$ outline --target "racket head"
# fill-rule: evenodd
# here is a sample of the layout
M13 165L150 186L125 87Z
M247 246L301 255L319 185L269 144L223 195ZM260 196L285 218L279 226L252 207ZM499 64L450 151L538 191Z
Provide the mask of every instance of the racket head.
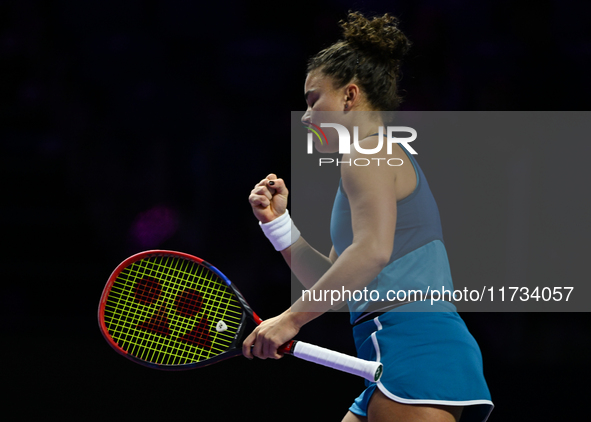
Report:
M194 256L174 251L154 250L139 253L126 259L113 271L103 291L99 305L98 316L100 330L107 341L116 351L134 362L159 370L186 370L204 366L241 354L241 343L248 321L258 319L235 286L221 271L202 259Z

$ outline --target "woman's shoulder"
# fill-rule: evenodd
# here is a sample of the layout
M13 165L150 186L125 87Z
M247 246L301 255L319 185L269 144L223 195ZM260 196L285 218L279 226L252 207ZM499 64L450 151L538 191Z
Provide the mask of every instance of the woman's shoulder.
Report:
M390 186L394 191L398 200L402 199L413 192L417 184L416 173L412 162L399 144L393 144L390 153L383 140L381 149L378 136L372 136L359 141L358 145L352 146L350 154L343 154L341 161L341 169L342 187L348 196L350 189L361 189L369 185L378 184L385 188Z

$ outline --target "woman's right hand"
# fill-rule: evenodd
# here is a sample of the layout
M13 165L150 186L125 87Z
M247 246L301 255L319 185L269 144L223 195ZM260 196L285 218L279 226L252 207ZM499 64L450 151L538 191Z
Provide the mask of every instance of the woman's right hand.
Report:
M249 200L256 218L262 223L267 223L277 218L285 213L287 205L288 191L283 180L278 178L275 174L270 174L256 185L249 196Z

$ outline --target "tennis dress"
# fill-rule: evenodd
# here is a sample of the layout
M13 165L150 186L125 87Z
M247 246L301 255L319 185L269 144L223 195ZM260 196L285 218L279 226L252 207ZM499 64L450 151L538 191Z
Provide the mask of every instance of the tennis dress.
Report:
M349 409L354 413L366 417L369 400L376 388L393 400L406 404L465 405L460 422L485 422L494 407L484 376L480 349L453 305L448 302L414 302L397 307L387 312L374 312L376 303L352 300L348 302L356 347L359 357L384 363L384 373L377 383L366 382L366 388ZM424 174L413 156L401 145L414 167L417 183L412 194L397 202L397 217L394 247L389 263L367 287L368 291L377 291L381 299L400 291L398 298L402 300L406 292L419 290L426 292L444 289L454 291L447 254L444 244L438 209ZM330 231L335 251L339 256L352 242L351 209L341 181L333 206Z

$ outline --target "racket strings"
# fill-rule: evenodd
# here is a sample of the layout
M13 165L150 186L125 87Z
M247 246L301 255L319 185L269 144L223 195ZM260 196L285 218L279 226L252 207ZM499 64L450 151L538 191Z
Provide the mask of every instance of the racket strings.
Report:
M111 287L105 306L105 323L112 338L120 347L131 355L146 361L163 365L180 365L203 361L228 350L235 338L242 318L242 309L238 300L233 293L217 275L206 267L190 260L167 256L153 256L135 262L122 270Z

